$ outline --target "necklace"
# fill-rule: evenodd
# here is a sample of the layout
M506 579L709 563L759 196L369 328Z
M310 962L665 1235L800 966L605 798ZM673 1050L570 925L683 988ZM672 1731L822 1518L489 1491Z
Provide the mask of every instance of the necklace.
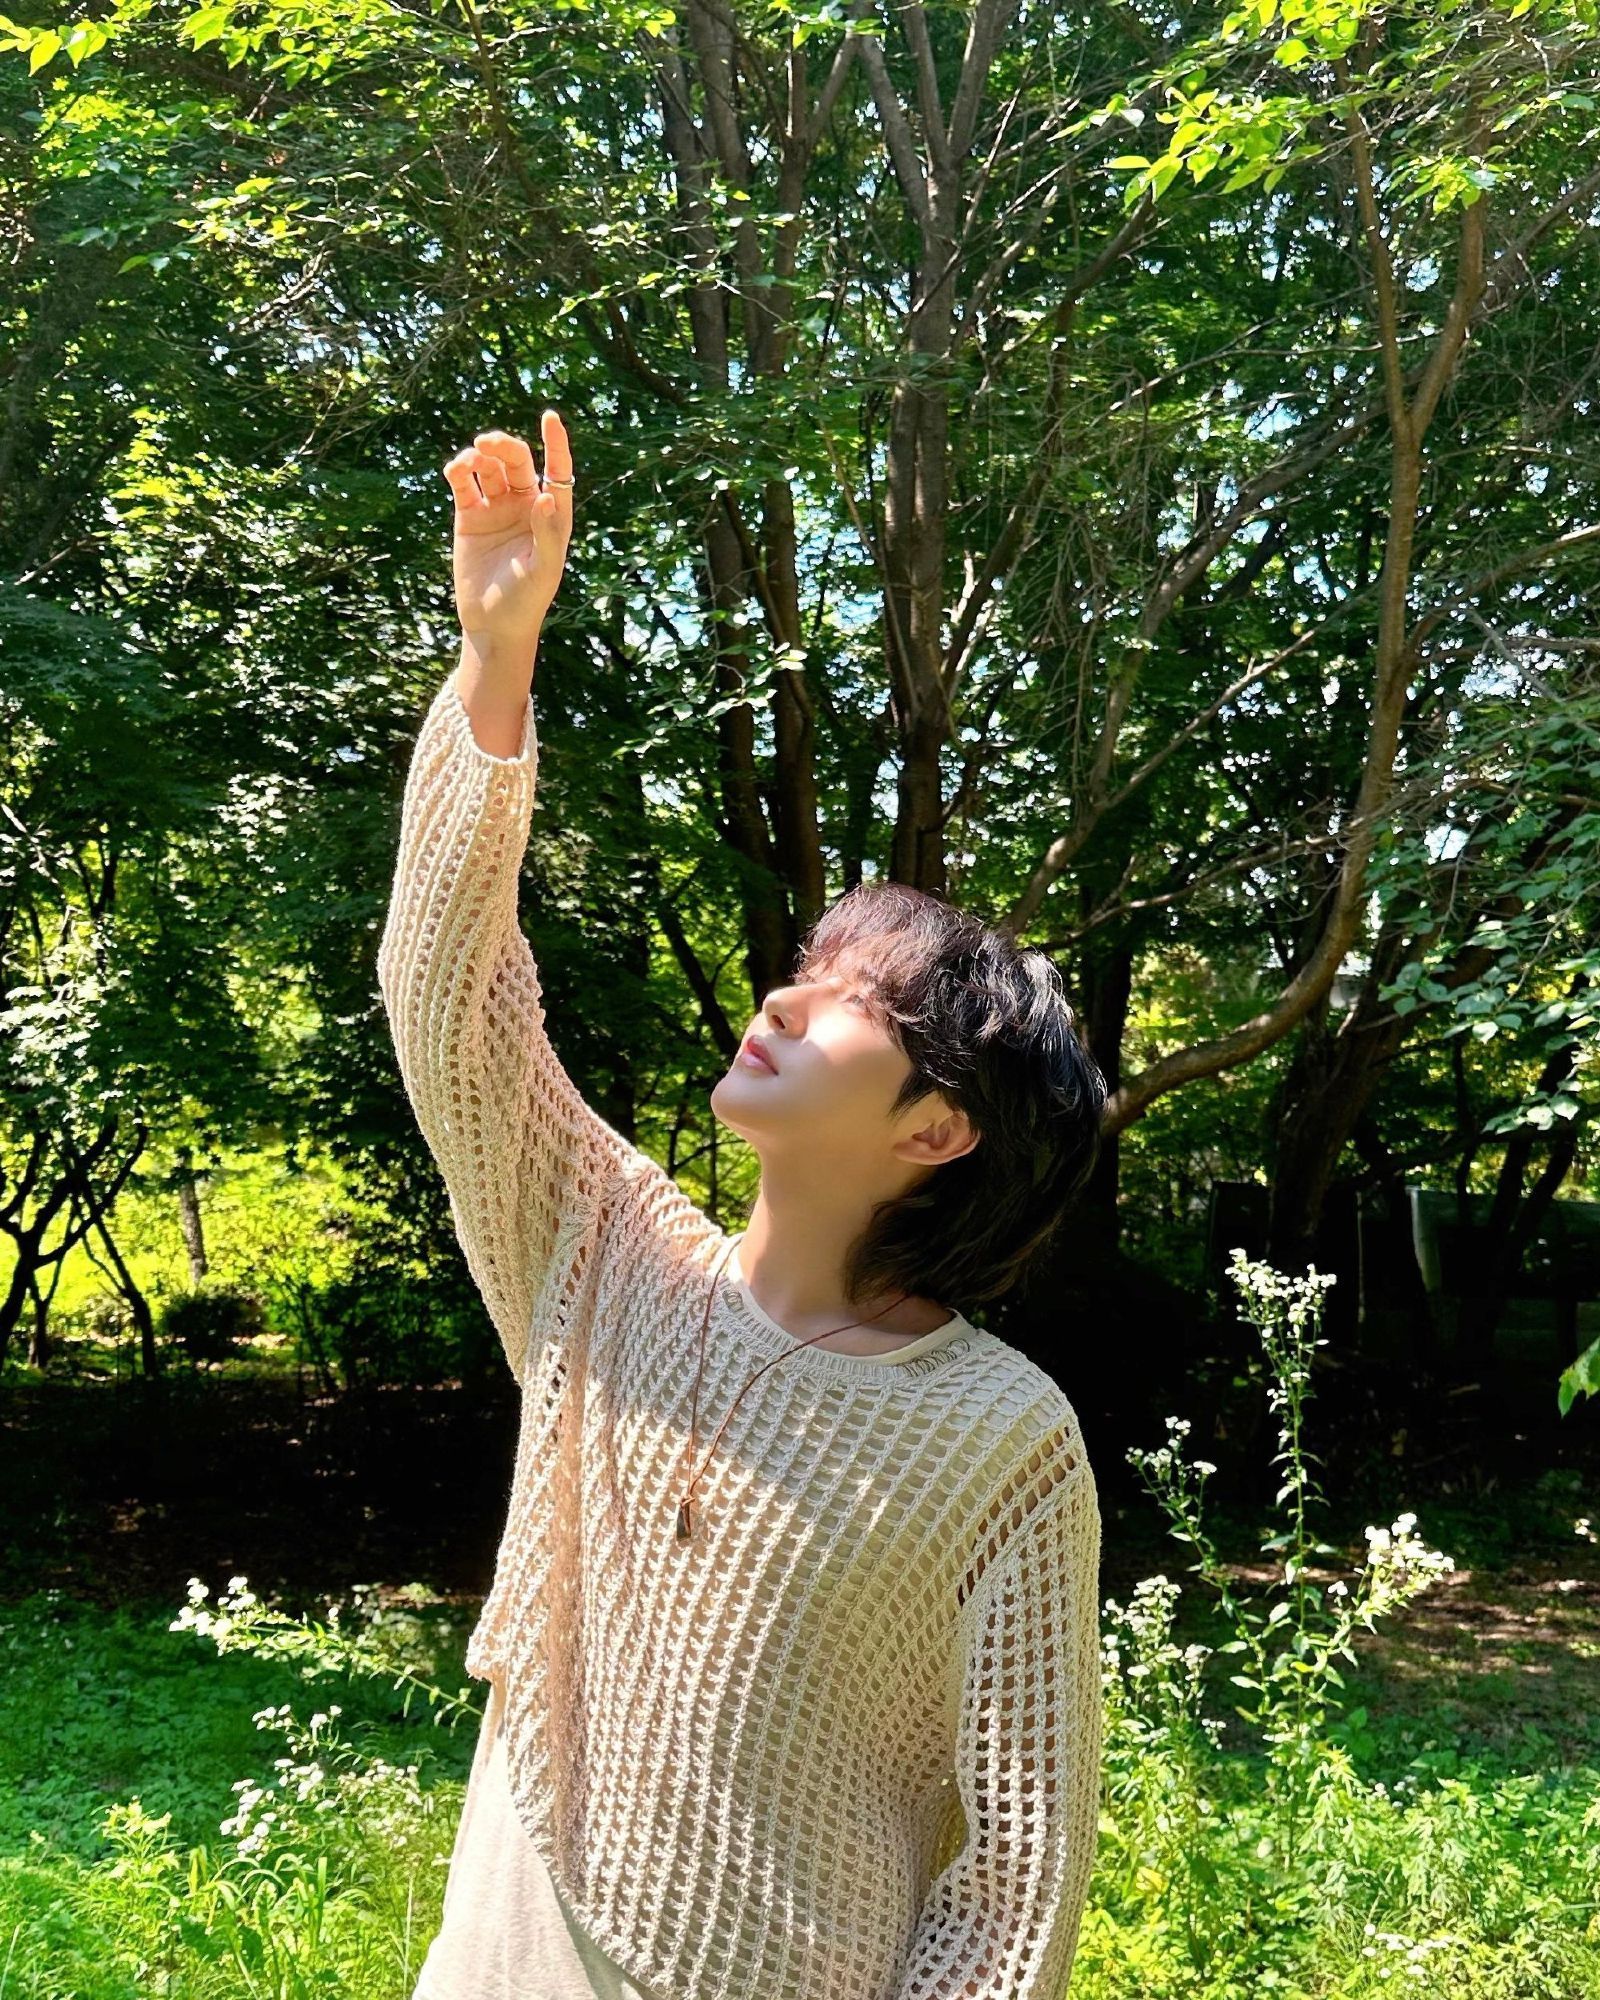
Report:
M708 1468L722 1434L743 1396L765 1370L788 1356L780 1354L763 1363L749 1378L740 1390L711 1443L704 1463L690 1479L678 1506L675 1540L687 1543L693 1536L693 1493ZM699 1353L691 1420L691 1428L686 1467L692 1459L698 1434L698 1404L704 1365L706 1336L717 1281L738 1240L734 1238L727 1246L713 1271L701 1319ZM794 1351L852 1327L870 1324L903 1302L907 1295L903 1294L869 1319L850 1322L795 1344Z

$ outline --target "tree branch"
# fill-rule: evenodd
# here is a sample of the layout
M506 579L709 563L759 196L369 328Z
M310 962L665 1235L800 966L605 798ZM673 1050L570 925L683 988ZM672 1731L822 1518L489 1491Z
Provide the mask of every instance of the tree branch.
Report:
M889 76L881 41L874 35L859 36L862 63L866 69L883 130L887 150L903 194L924 233L931 227L931 199L928 183L918 159L916 147L904 109Z

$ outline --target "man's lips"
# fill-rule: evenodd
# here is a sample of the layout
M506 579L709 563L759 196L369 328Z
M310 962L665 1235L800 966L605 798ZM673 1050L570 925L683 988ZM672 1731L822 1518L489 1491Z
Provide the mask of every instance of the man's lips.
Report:
M748 1067L761 1067L775 1074L779 1072L766 1044L757 1037L752 1036L746 1038L739 1052L741 1061Z

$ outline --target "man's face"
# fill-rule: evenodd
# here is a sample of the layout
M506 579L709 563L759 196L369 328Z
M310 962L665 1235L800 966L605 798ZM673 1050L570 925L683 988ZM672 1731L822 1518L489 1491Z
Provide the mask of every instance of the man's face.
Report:
M888 1159L892 1143L939 1113L938 1099L932 1097L902 1111L892 1127L888 1111L912 1064L875 1006L871 985L848 960L769 991L729 1069L711 1092L711 1108L723 1123L761 1149L802 1143L808 1155L833 1156L858 1166L874 1155ZM773 1070L752 1061L747 1050L753 1037L770 1052Z

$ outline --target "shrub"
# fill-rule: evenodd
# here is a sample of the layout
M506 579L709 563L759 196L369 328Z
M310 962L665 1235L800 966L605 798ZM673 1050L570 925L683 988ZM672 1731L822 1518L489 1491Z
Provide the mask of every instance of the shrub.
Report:
M256 1294L236 1287L204 1281L197 1288L172 1294L162 1305L157 1322L158 1337L182 1349L193 1366L219 1362L235 1357L240 1342L260 1334L264 1328L263 1304Z

